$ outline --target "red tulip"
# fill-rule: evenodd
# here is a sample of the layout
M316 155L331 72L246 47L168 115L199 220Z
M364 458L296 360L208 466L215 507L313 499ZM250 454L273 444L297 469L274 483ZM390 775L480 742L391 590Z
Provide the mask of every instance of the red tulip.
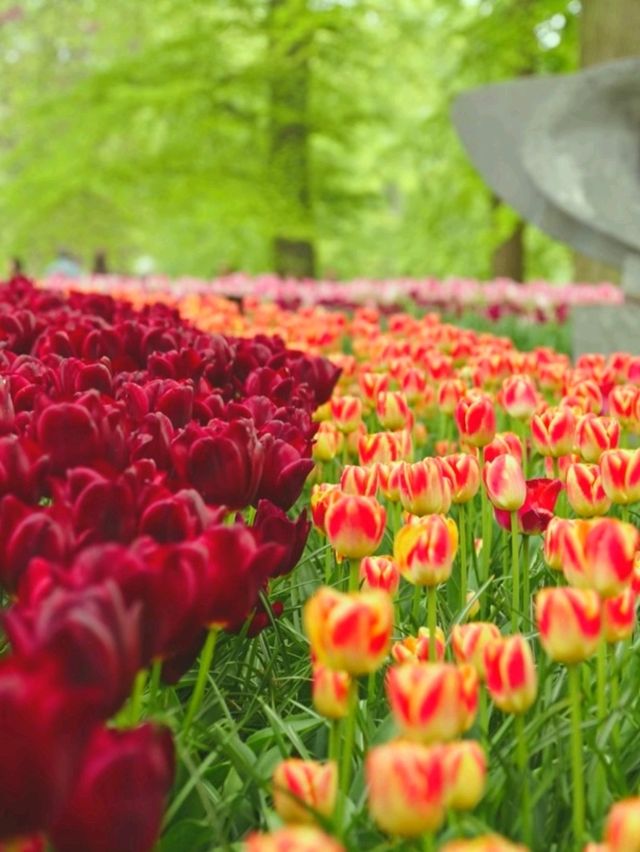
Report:
M538 478L526 480L526 496L524 504L517 510L518 524L521 533L530 535L544 532L552 519L555 506L559 493L562 489L562 483L555 479ZM509 512L496 509L495 514L497 522L505 529L510 529L511 520Z

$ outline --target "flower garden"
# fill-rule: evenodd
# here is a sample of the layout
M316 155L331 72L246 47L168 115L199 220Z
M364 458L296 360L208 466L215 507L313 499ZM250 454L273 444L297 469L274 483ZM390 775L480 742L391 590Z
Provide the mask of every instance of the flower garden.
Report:
M575 363L547 345L520 352L508 338L447 323L434 312L265 302L247 294L242 305L191 287L175 296L117 288L128 297L36 287L18 278L0 290L0 567L3 641L0 663L0 849L9 852L209 852L214 849L259 852L588 850L606 852L640 851L640 672L636 610L640 571L637 504L640 500L640 357L584 355Z

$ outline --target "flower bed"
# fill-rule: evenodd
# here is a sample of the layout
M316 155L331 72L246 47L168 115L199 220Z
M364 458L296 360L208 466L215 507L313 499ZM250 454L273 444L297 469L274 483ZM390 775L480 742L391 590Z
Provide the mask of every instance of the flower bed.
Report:
M640 586L636 505L640 499L640 358L584 356L575 364L546 346L520 353L509 340L443 323L437 316L358 309L352 314L247 303L244 315L235 304L185 296L180 305L200 328L166 305L127 304L102 295L37 292L24 282L3 291L0 415L0 577L9 605L3 621L11 650L0 663L0 704L6 735L1 742L0 837L22 852L41 849L134 852L152 850L163 820L160 852L245 849L249 852L340 852L347 849L540 850L584 849L629 852L640 847L636 601Z

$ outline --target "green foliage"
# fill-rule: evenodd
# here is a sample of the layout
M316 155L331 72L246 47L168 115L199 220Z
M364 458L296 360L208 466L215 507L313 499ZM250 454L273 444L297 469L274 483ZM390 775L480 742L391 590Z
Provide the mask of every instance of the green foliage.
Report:
M42 268L62 244L89 258L97 248L105 248L114 267L131 270L137 256L151 255L160 271L209 275L231 268L257 271L272 268L271 242L277 234L315 242L321 273L338 277L447 274L488 276L491 251L504 235L504 224L493 221L489 194L465 156L448 119L451 100L463 88L519 74L571 70L576 63L576 15L569 0L292 0L135 0L57 0L56 4L25 0L23 17L0 26L3 140L0 156L0 253L25 255L31 268ZM531 274L558 280L568 276L567 253L539 234L528 239ZM300 149L273 144L281 129L299 125L307 147L304 162L297 159Z

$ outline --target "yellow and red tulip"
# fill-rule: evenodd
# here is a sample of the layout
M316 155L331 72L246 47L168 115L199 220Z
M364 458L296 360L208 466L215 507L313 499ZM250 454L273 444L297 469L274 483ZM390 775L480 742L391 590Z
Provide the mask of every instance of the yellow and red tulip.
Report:
M486 677L484 657L486 647L493 642L500 641L502 637L497 626L488 622L473 622L471 623L454 625L451 635L451 643L454 655L458 663L465 663L471 665L475 670L479 678L484 681Z
M415 585L434 586L446 581L450 576L458 545L458 532L454 521L441 515L429 515L402 527L395 535L393 555L401 573L407 580Z
M471 454L462 453L458 454L446 455L441 459L442 473L449 480L451 487L451 502L455 504L467 503L475 496L479 489L481 476L478 460Z
M447 794L448 804L453 810L464 811L472 810L479 804L485 792L487 775L487 762L485 753L479 743L473 740L464 740L443 745L445 775L447 780Z
M611 507L611 501L604 489L599 466L594 464L574 463L568 469L566 477L566 490L568 503L576 514L582 517L591 517L605 515Z
M494 405L491 399L483 394L475 393L461 398L455 409L455 419L460 434L461 440L470 446L477 447L484 447L492 441L496 433L496 419Z
M430 633L428 627L420 627L417 636L408 636L392 645L391 655L395 663L400 665L409 662L428 662L430 654ZM440 627L436 627L435 635L436 661L444 661L446 646L446 639L444 633Z
M443 472L443 466L439 459L431 458L427 458L414 464L402 463L399 483L400 500L404 509L412 514L420 516L434 514L443 514L449 511L452 497L452 491L450 482Z
M566 407L550 408L533 416L531 422L531 435L533 446L541 455L556 458L566 455L572 452L575 437L576 423L576 417L570 408Z
M535 701L537 693L537 674L531 648L523 636L517 634L486 645L484 655L487 688L496 706L504 712L518 714L526 712Z
M343 494L331 502L326 511L324 522L326 535L338 556L350 559L360 559L375 552L381 543L386 525L386 511L374 497Z
M585 462L592 463L597 463L604 452L618 447L620 435L620 426L618 421L611 417L598 416L593 414L586 414L578 419L576 424L575 443L575 448Z
M569 664L573 664L587 659L595 653L600 639L602 627L601 604L599 595L591 589L579 589L568 587L543 588L536 596L536 618L540 634L540 641L545 651L554 661Z
M617 449L604 452L600 459L600 468L604 490L613 503L626 505L640 501L640 449L630 450Z
M321 663L315 661L312 672L312 703L318 713L328 719L340 719L346 717L348 713L349 690L351 683L351 676L347 672L332 669Z
M395 595L398 589L400 581L400 572L398 567L390 556L369 556L363 558L360 565L360 576L363 581L363 589L378 589L383 591L391 596Z
M310 760L288 759L277 765L272 777L272 785L275 810L284 822L290 824L314 824L317 820L317 816L328 818L332 815L335 808L338 778L337 764L333 761L322 763Z

